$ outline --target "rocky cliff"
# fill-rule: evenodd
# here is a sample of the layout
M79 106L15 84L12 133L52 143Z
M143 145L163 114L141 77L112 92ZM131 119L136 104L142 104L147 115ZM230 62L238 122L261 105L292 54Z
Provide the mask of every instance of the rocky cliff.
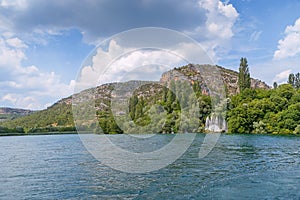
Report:
M161 83L165 83L169 84L173 80L177 81L178 80L187 80L192 84L196 84L194 83L200 84L200 88L202 89L202 93L207 93L209 90L208 84L212 85L215 82L221 81L226 91L227 95L233 95L239 93L238 80L238 72L224 68L219 66L205 65L196 65L190 64L185 66L168 71L162 74L160 81ZM258 88L263 89L271 89L266 83L261 81L257 79L251 78L251 88L258 89ZM221 78L223 80L217 80Z

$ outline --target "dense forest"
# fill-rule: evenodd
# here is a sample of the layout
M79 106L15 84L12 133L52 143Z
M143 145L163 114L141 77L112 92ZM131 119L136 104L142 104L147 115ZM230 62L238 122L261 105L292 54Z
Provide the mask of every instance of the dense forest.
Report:
M261 133L284 134L300 134L300 90L295 88L290 84L284 84L275 89L268 90L250 89L245 89L239 94L235 95L230 98L230 102L228 106L227 116L228 130L229 133Z
M276 82L273 84L274 88L269 90L253 89L249 88L249 79L245 78L246 77L250 77L249 69L246 58L241 58L239 72L239 77L243 77L243 78L239 78L240 93L235 95L231 96L228 106L227 116L228 132L231 133L260 133L283 134L300 134L300 73L294 74L290 74L286 84L278 85Z

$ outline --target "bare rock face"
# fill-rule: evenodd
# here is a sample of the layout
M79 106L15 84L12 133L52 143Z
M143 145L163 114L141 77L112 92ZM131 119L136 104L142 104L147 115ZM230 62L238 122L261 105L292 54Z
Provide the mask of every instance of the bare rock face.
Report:
M210 83L211 86L213 83L219 81L216 77L221 77L224 86L226 91L227 95L233 95L239 93L238 80L238 72L224 68L219 66L205 65L197 65L189 64L189 65L174 69L166 72L162 74L160 81L163 84L169 84L172 80L176 81L179 80L183 81L188 80L192 84L199 83L203 94L207 94L208 89L207 83ZM257 79L251 78L251 88L256 89L269 89L272 88L265 83ZM218 84L217 87L221 87Z
M271 87L266 84L267 83L260 81L262 80L254 79L252 77L251 82L251 88L264 89L271 89Z

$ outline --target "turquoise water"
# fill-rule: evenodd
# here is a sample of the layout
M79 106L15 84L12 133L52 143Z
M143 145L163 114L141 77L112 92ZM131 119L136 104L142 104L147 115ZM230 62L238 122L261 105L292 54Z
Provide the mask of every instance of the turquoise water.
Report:
M130 174L114 170L102 164L91 156L82 144L78 135L59 135L4 137L0 137L0 199L300 199L300 137L254 135L221 135L216 146L210 154L202 159L198 158L199 147L205 135L199 133L194 142L187 152L179 159L167 167L153 172L142 174ZM172 139L173 135L160 135L151 140L151 145L159 148L161 143ZM113 140L127 141L124 135L111 136ZM126 142L123 146L139 146L134 139Z

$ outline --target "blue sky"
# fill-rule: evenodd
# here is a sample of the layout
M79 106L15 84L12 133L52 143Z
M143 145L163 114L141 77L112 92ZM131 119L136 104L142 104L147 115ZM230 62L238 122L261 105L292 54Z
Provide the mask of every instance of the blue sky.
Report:
M289 73L295 73L300 71L300 0L277 1L261 0L232 0L228 1L210 0L114 0L64 0L43 1L33 0L0 0L0 106L4 106L35 109L43 109L52 104L61 98L72 95L76 77L83 61L95 47L98 43L117 33L134 28L149 27L162 27L182 32L199 42L218 65L237 70L240 57L247 57L252 76L263 80L272 85L274 81L285 83ZM122 48L119 43L117 48Z

